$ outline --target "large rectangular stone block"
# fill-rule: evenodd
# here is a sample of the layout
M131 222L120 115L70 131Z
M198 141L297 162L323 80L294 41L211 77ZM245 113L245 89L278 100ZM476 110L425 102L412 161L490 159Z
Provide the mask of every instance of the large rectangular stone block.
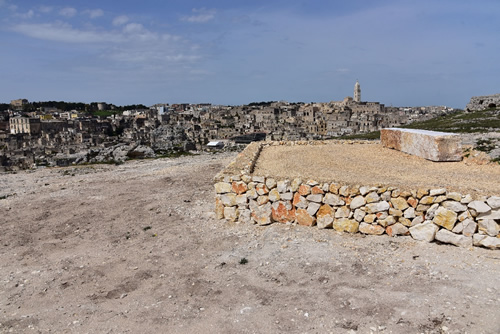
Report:
M462 158L462 153L461 140L459 134L423 130L394 128L381 129L381 141L383 146L421 157L433 161L460 161Z

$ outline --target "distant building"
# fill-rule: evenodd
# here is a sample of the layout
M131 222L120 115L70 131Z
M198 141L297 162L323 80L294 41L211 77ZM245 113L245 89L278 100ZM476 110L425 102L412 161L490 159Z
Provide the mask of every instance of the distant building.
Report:
M32 135L41 133L41 120L38 118L16 117L11 117L9 120L10 134L17 134L24 133Z
M358 81L357 80L354 87L354 91L353 100L356 102L361 102L361 90L360 85Z
M21 109L26 105L29 103L27 99L19 99L15 100L11 100L11 106L16 109Z
M500 94L493 94L495 95L481 96L476 96L471 98L469 103L466 106L466 111L479 111L487 109L495 109L500 108Z

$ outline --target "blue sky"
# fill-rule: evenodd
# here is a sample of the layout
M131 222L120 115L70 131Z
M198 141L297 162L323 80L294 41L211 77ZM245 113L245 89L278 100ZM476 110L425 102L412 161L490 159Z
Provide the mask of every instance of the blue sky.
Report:
M500 93L500 1L496 0L341 0L286 0L155 1L107 0L65 1L47 0L27 1L0 0L0 102L8 103L11 99L26 98L31 101L61 100L79 102L103 101L120 105L141 103L147 105L156 103L207 102L217 104L245 104L256 101L283 100L294 102L326 102L351 96L356 78L361 83L363 101L376 101L393 106L446 105L463 109L471 96Z

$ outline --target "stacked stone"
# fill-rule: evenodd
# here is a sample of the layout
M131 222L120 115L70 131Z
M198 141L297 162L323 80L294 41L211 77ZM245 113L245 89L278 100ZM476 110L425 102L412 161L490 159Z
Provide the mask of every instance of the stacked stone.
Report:
M321 183L314 180L303 180L298 178L291 180L276 180L270 177L250 176L247 172L239 175L227 176L215 184L216 196L216 214L219 219L267 225L273 223L283 223L316 226L323 229L330 228L340 232L357 233L376 235L386 234L390 236L409 235L414 239L430 242L434 240L463 247L480 246L496 249L500 248L500 196L489 196L476 201L469 195L464 195L444 189L421 189L404 191L395 187L342 185L337 183Z

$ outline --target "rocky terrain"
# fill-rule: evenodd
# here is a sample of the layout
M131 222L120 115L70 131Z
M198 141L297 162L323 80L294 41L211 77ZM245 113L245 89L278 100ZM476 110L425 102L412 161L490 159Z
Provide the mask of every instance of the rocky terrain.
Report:
M0 332L27 333L494 333L500 332L500 256L497 251L477 247L472 249L415 241L408 237L371 236L353 235L295 225L277 224L262 226L230 223L215 219L213 176L235 157L235 153L188 156L175 159L137 160L118 165L93 165L0 174L0 265Z

